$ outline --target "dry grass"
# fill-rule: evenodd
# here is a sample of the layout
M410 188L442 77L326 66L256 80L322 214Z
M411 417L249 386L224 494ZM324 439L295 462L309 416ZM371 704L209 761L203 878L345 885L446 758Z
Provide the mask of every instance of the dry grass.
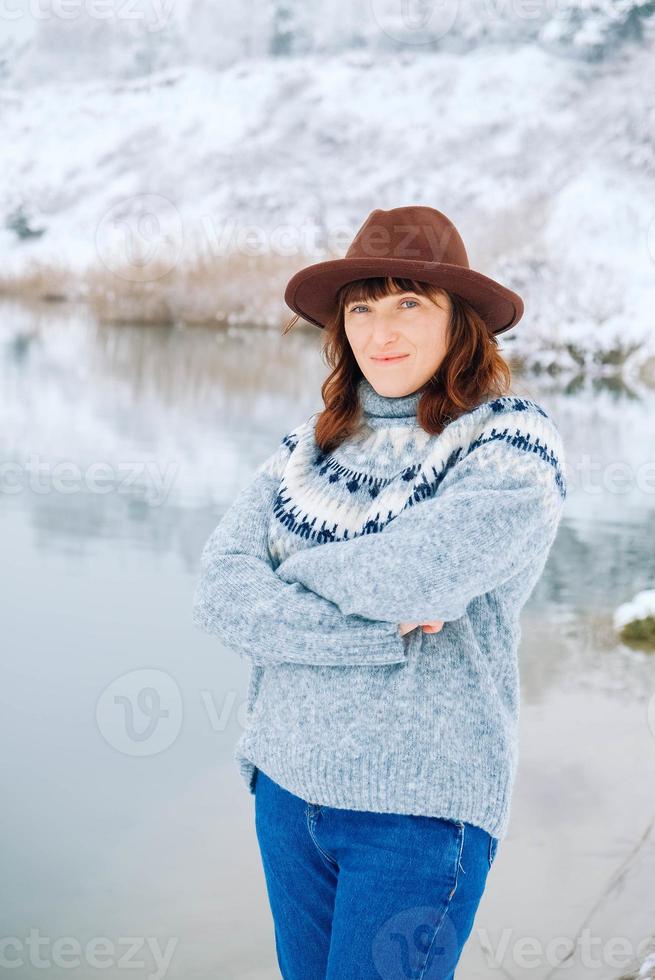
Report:
M171 267L163 261L124 264L111 270L100 263L78 278L56 265L34 265L19 278L0 277L0 294L27 300L85 300L99 321L106 322L201 325L247 322L267 326L280 326L292 316L282 297L289 278L302 266L317 260L297 256L228 254L219 256L198 253L192 257L178 261Z
M199 253L192 260L180 261L170 269L162 264L147 266L147 277L136 278L133 268L119 269L115 275L104 269L97 269L87 276L87 298L92 311L102 321L199 324L248 322L266 325L279 325L291 315L283 300L283 292L287 281L299 266L297 257L289 258L273 255L252 256L233 254L216 257Z
M75 300L80 299L81 283L68 269L55 263L43 263L32 260L23 272L18 276L0 272L0 295L28 301L37 300L44 300L53 302Z
M244 324L281 329L293 315L282 299L287 281L299 268L319 260L300 255L284 256L273 253L252 256L239 252L219 256L197 251L170 265L161 260L125 263L110 269L100 262L84 274L76 275L55 263L31 263L19 277L0 274L0 294L25 301L84 301L99 322L135 324L224 325ZM613 375L617 382L640 345L617 339L608 349L589 350L570 341L550 341L545 349L528 353L503 352L516 376L584 377L602 375L609 384ZM655 358L650 358L639 368L639 382L649 388L655 388ZM296 329L316 329L299 319Z

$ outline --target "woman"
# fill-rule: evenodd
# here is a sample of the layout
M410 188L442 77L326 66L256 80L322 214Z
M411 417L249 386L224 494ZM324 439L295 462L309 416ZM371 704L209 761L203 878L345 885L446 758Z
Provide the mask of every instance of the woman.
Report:
M469 268L465 247L452 222L436 209L418 206L371 212L343 259L315 264L292 276L284 296L291 310L326 330L324 349L332 371L322 388L325 409L289 432L228 510L204 548L193 620L251 660L247 726L235 751L242 775L255 800L256 829L273 917L278 961L285 980L453 977L500 841L506 834L517 759L519 613L540 576L555 537L566 493L561 439L553 421L536 402L507 394L511 375L494 336L515 326L524 311L519 295Z

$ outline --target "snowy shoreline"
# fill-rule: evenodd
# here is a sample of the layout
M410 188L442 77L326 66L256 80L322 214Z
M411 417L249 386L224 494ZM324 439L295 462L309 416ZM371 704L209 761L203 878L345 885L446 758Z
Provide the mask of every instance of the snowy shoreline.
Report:
M588 374L611 372L624 363L655 374L655 208L655 141L643 94L655 73L655 40L650 38L606 65L562 59L534 44L482 47L466 52L389 52L377 59L367 51L239 61L221 70L191 65L166 68L143 77L0 88L7 178L0 190L2 268L0 292L87 299L102 318L164 322L254 322L273 326L284 322L283 284L303 264L342 254L372 208L424 202L451 216L467 243L470 264L522 294L527 312L506 346L528 363L548 369L557 359Z

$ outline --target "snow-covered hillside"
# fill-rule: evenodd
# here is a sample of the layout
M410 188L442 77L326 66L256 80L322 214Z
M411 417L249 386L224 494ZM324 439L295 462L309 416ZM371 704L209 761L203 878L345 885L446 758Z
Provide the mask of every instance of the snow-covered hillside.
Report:
M3 43L2 131L6 178L0 187L2 279L20 279L34 263L56 263L81 274L95 268L117 271L113 263L139 249L174 269L203 251L219 264L224 253L273 253L289 275L304 263L341 253L372 208L417 203L434 205L453 219L467 243L471 265L517 289L526 299L526 317L510 340L530 358L551 344L571 342L587 354L611 351L610 360L635 345L637 360L655 355L652 313L655 296L655 3L547 3L539 16L519 16L517 3L454 4L458 16L416 11L414 20L400 21L390 0L372 0L359 8L342 0L302 5L291 0L267 5L186 3L125 7L142 11L142 19L90 17L12 20ZM282 276L270 290L268 320L280 317ZM261 296L252 314L263 320Z
M84 81L92 77L128 78L183 64L219 70L247 58L283 57L313 54L321 56L363 49L382 54L402 50L468 53L481 46L496 43L511 47L530 42L564 56L593 61L614 57L622 45L639 42L653 33L654 0L469 0L465 3L385 0L221 0L220 5L210 0L43 0L38 3L17 0L3 9L0 37L0 77L22 87L63 79Z

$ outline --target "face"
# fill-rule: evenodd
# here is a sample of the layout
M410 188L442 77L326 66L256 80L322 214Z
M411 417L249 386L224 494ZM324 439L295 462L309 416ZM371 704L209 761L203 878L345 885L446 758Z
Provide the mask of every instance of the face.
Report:
M358 364L366 378L379 394L389 397L399 397L416 391L435 373L446 353L451 304L447 294L440 290L433 299L414 292L393 293L375 301L353 301L347 304L344 313L345 332ZM391 355L403 355L394 359L384 360Z

